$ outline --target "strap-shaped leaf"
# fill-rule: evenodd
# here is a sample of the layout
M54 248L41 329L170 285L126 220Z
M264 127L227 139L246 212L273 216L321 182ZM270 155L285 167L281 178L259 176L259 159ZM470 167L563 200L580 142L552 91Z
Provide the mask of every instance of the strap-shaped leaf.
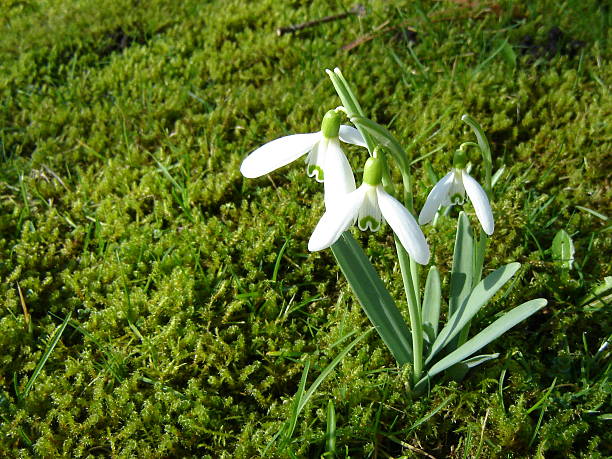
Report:
M451 275L449 299L449 316L452 316L464 302L472 290L472 283L474 263L474 247L469 220L467 216L464 212L460 212L458 219L458 223L455 242Z
M433 357L451 341L475 315L480 309L520 268L520 263L515 262L504 266L496 270L479 283L474 289L458 310L451 316L447 324L441 331L433 345L426 364L430 363Z
M421 390L426 386L429 379L475 353L513 327L539 310L547 304L547 300L540 298L526 302L520 305L505 314L457 349L442 359L430 368L425 377L421 379L415 387L415 390Z
M488 237L481 227L480 230L480 235L477 239L474 235L473 248L473 257L472 278L471 283L474 287L481 279L484 259ZM452 346L452 350L466 342L469 334L470 322L468 322L461 332L456 340L455 339L456 344Z
M494 354L488 354L475 356L464 360L454 365L448 369L448 376L452 379L456 381L461 381L465 376L470 369L488 361L496 358L499 356L499 352Z
M403 168L407 167L408 155L396 138L391 134L387 128L369 119L362 116L351 116L351 122L357 126L360 130L364 130L370 135L381 145L388 148L400 166Z
M366 314L400 366L412 362L412 347L409 341L410 330L392 298L368 258L348 230L330 247L343 273Z
M422 309L423 327L430 343L434 342L438 332L439 321L441 302L441 286L439 273L436 266L432 266L429 271L425 286L424 297Z
M478 122L465 113L461 119L469 125L473 130L477 138L477 140L483 159L483 163L485 170L485 184L484 189L491 200L492 176L492 158L490 146L484 131Z

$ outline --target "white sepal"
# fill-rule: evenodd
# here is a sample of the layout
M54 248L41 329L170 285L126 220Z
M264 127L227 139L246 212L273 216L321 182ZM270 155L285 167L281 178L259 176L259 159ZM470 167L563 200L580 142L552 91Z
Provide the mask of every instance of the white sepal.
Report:
M365 188L361 187L344 197L340 204L326 211L319 221L312 234L308 244L309 251L318 251L329 247L338 240L342 233L348 229L353 223L364 198Z
M324 169L325 173L324 188L324 196L326 209L329 210L339 203L343 201L345 197L356 189L355 179L349 162L341 148L337 138L327 140L327 148Z
M490 204L486 193L476 180L471 177L464 169L462 172L462 179L463 185L468 196L473 205L477 217L482 227L486 234L492 235L494 231L494 220Z
M254 151L243 161L240 170L243 175L248 178L255 178L269 173L292 162L311 150L321 137L320 131L315 133L289 135L272 141L265 144Z
M436 183L428 195L425 203L419 215L418 222L422 225L430 222L434 217L440 206L443 205L449 201L449 196L453 183L454 175L455 171L451 171Z
M425 265L429 262L430 254L428 245L422 231L411 213L396 199L384 191L381 185L376 187L378 199L378 204L384 218L395 233L403 246L412 258L419 264Z
M359 146L367 147L365 140L359 131L355 128L351 126L345 125L341 125L339 131L339 137L343 142L348 143Z

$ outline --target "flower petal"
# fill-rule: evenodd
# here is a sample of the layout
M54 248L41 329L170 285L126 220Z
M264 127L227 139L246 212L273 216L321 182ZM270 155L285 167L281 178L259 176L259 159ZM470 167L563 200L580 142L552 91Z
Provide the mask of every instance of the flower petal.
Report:
M381 212L378 202L377 192L376 191L377 187L364 183L361 186L367 189L362 203L358 211L358 215L357 224L360 230L365 231L369 229L374 232L378 231L381 227L383 218Z
M322 149L322 144L327 141L325 139L321 139L319 142L315 143L310 151L307 155L306 159L307 167L307 175L310 177L314 177L317 182L322 183L324 182L324 173L322 165L320 163L320 157L319 153ZM324 152L323 152L321 156L324 156Z
M440 206L448 199L448 195L453 183L453 177L454 171L451 171L435 184L430 192L422 209L419 215L418 222L422 225L430 222L434 217Z
M345 125L341 125L339 131L339 137L343 142L364 147L367 147L365 140L359 131L355 128L351 126Z
M486 193L477 181L470 176L464 169L462 172L462 180L467 194L472 203L478 218L486 234L492 235L494 231L494 220L490 204Z
M255 178L264 175L297 159L312 149L313 147L321 137L320 131L315 133L299 134L282 137L265 144L254 151L243 161L240 170L243 175L248 178Z
M348 160L343 152L337 139L328 139L325 153L321 152L325 155L324 178L324 194L326 209L329 210L343 200L350 193L356 190L356 186L354 176ZM320 144L321 148L325 143L324 139Z
M403 246L412 258L418 263L424 265L428 263L430 256L429 248L423 233L412 214L396 199L384 191L380 184L377 188L378 203L384 218L395 233Z
M333 207L332 209L327 210L319 221L312 234L308 244L308 249L313 252L327 248L337 241L341 235L353 222L364 197L365 189L361 187L356 190L345 197L341 205Z

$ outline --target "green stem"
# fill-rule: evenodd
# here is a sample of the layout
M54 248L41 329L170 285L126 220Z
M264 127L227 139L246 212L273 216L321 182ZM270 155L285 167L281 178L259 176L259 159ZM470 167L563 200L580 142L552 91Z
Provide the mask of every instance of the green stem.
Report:
M420 380L423 369L423 330L421 313L418 304L418 296L415 291L415 284L411 267L413 262L397 237L395 237L395 240L403 283L408 305L410 320L413 350L413 383L415 384Z
M419 296L418 265L412 260L399 240L395 237L396 246L410 317L413 348L413 383L416 384L420 380L423 370L423 330ZM356 116L364 118L364 113L348 83L339 70L327 72L350 119ZM411 190L411 179L408 158L399 146L391 152L397 161L401 173L404 191L402 196L405 206L414 215L414 205ZM370 134L357 123L354 123L366 141L370 154L373 154L376 143ZM383 186L392 191L392 185L386 158L383 152L382 158L385 162L383 178Z

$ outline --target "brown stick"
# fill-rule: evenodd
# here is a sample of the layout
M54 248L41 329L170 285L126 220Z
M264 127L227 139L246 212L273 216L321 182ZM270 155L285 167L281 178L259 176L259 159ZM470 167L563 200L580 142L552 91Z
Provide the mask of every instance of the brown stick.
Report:
M30 322L31 320L30 315L27 308L23 294L18 282L17 283L18 293L19 295L22 308L24 315L24 321L26 326L26 330L30 329L29 328Z
M332 15L298 24L278 28L276 31L278 36L281 36L288 33L292 33L311 27L324 23L330 22L338 20L343 19L351 15L363 16L366 14L366 10L363 5L357 4L347 12L334 15Z

